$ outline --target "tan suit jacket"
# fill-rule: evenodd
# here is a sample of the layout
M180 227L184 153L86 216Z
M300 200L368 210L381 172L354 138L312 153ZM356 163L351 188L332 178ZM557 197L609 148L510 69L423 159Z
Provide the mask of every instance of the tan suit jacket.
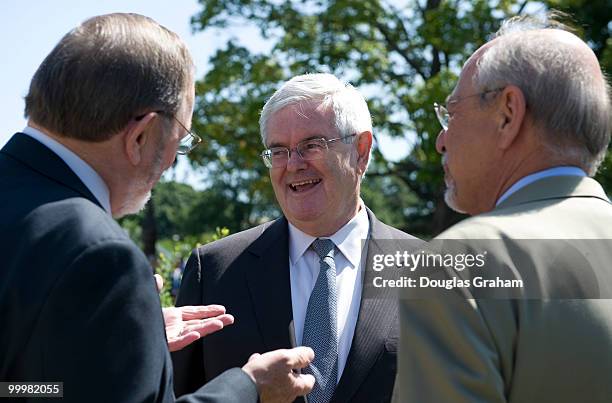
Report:
M431 402L612 402L612 269L612 205L599 183L589 178L558 176L539 180L517 191L491 212L465 220L440 235L437 239L465 239L466 250L498 240L488 257L485 276L503 273L525 280L525 287L514 290L511 299L489 290L465 289L448 291L444 298L411 299L411 290L404 290L400 305L401 328L398 377L396 383L395 402ZM462 278L474 278L475 273L454 273Z

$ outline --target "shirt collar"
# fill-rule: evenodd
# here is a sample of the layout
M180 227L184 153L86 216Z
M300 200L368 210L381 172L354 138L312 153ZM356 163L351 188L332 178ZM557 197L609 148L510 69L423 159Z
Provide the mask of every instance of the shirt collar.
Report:
M95 170L75 153L54 139L40 131L27 125L22 132L40 142L61 158L91 192L107 213L111 214L110 195L109 189L103 180Z
M502 196L497 200L496 205L497 206L517 191L536 181L547 177L558 176L579 176L583 177L587 176L583 170L574 166L560 166L556 167L550 168L525 176L516 182L502 194Z
M362 242L367 238L369 231L369 220L365 206L361 199L359 202L359 210L355 216L335 233L329 237L325 237L332 240L334 244L351 264L355 269L361 260ZM305 233L289 222L289 254L291 263L295 265L296 263L308 249L312 243L317 238Z

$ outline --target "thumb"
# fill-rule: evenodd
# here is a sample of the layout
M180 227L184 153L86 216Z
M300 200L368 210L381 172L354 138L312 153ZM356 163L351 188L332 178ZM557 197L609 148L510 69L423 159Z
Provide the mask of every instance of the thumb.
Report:
M154 274L155 279L158 293L162 291L164 282L162 276L158 274Z
M287 362L289 366L293 369L298 369L303 368L309 365L314 358L314 351L309 347L301 346L288 350L289 358Z

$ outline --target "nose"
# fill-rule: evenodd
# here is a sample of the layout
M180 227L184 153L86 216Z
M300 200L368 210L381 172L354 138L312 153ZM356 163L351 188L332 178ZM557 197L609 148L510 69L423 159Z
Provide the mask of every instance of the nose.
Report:
M441 154L445 153L445 147L444 142L446 134L446 132L443 128L438 134L438 135L436 139L436 144L435 144L437 152Z
M300 156L296 149L292 150L287 161L287 170L290 171L297 171L301 169L305 169L307 164L305 160Z

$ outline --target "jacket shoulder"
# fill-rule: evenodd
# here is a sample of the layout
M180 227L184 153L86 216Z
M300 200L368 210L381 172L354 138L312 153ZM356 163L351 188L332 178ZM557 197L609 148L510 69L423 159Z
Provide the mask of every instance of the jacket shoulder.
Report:
M370 217L372 228L371 230L373 238L378 239L395 239L416 240L420 239L410 234L400 230L385 223L377 219L375 216L371 215Z
M201 255L232 251L238 252L244 250L264 233L271 225L278 221L271 221L257 226L228 236L201 246L197 248L197 252Z

